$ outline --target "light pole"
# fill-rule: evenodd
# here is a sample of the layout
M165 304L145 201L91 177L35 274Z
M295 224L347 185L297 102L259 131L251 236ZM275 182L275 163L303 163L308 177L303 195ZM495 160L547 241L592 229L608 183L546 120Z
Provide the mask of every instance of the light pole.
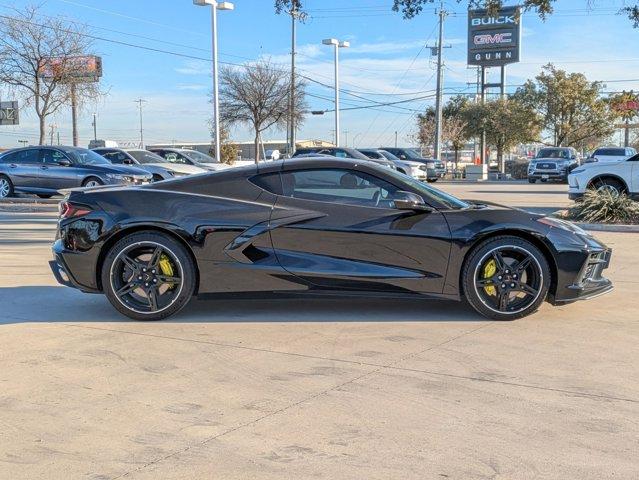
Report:
M134 102L139 104L139 122L140 144L140 148L144 149L143 130L143 104L147 101L139 97L139 99Z
M339 48L347 48L350 46L350 42L346 41L340 41L333 38L321 40L324 45L332 45L334 48L335 90L335 146L339 146L340 142L340 138L339 131L340 133L339 118L339 53L338 55Z
M210 5L212 14L212 59L213 65L212 69L213 79L213 94L214 116L213 121L214 125L215 157L217 161L221 161L220 146L220 133L219 110L218 75L218 63L217 40L217 10L234 10L234 4L230 2L219 2L215 0L193 0L193 5L204 6Z

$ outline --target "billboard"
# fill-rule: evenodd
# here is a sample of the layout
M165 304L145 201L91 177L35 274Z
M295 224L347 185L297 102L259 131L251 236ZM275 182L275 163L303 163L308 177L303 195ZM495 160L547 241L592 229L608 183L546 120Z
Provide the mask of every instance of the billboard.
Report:
M40 66L38 70L38 75L45 79L53 79L58 78L64 81L81 83L82 82L97 82L102 75L102 61L101 57L92 55L86 55L84 56L58 57L47 58Z
M19 110L17 101L2 101L0 104L0 125L19 125Z
M469 10L468 15L468 65L484 66L488 67L504 65L519 62L521 39L521 9L517 6L504 7L493 13L489 13L487 9Z

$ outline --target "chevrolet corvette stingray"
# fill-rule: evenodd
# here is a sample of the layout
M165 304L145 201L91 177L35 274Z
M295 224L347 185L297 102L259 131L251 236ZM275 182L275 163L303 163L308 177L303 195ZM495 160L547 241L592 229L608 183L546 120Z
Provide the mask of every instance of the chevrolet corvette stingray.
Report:
M568 222L494 204L460 200L401 173L366 161L322 157L266 163L132 187L103 187L72 191L62 203L51 268L59 283L93 293L104 293L118 312L138 320L161 320L181 310L194 295L235 296L240 293L290 293L464 300L481 315L500 320L516 319L536 311L544 300L556 305L593 297L611 290L613 284L601 274L610 262L611 250L587 233Z

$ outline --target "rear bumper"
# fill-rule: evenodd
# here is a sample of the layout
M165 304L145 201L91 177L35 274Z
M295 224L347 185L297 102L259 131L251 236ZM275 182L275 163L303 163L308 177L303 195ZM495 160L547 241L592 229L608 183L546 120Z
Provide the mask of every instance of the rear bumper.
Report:
M71 260L82 262L82 259L78 258L79 253L65 250L61 239L57 239L52 247L53 260L49 261L49 265L55 278L58 283L64 286L75 288L87 293L100 293L99 289L92 285L85 285L75 277L68 265L69 256L72 256Z

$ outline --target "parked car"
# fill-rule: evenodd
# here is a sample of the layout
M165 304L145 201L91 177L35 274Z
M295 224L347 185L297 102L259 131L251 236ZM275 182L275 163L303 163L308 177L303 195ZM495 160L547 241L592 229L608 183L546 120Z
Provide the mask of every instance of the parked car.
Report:
M573 170L568 178L569 188L569 198L573 200L579 200L588 189L592 189L602 191L608 191L616 195L621 193L625 193L634 198L639 200L639 153L625 160L614 162L591 163L585 164Z
M296 158L310 154L330 155L337 158L356 159L363 160L375 163L381 166L394 169L396 168L393 162L385 159L386 158L371 158L363 154L354 148L342 147L314 147L312 148L303 148L297 149L292 157Z
M208 170L215 170L213 171L223 170L229 168L230 166L221 162L210 156L196 150L189 149L167 148L150 148L149 151L156 154L173 164L178 164L191 165Z
M175 175L173 171L156 164L136 163L135 159L124 149L116 148L97 148L93 150L100 154L112 164L128 165L132 165L151 174L154 182L174 178Z
M529 183L534 183L539 180L543 182L552 181L558 181L566 183L570 172L579 165L579 161L577 152L574 148L568 147L544 147L539 150L536 155L530 162L528 166L528 174L527 176Z
M300 293L362 295L377 297L465 299L481 315L500 320L512 320L533 313L546 300L558 306L609 292L613 284L601 274L610 262L611 250L587 233L568 222L502 206L465 202L394 170L357 160L323 158L274 162L128 189L100 189L71 193L62 205L51 268L58 282L87 292L104 293L117 311L137 320L159 320L179 312L195 294L286 291Z
M81 187L93 187L101 185L137 185L151 182L152 176L143 170L127 166L113 165L101 156L88 149L63 146L40 146L14 149L3 152L0 156L0 198L12 196L16 192L35 194L42 198L47 198L60 193L60 190Z
M586 163L601 162L619 162L631 157L638 152L632 147L602 147L596 149L585 161Z
M125 155L127 159L123 160L123 163L131 165L149 165L162 168L172 172L174 176L179 176L206 172L206 169L194 165L179 163L172 163L158 155L149 151L141 149L125 149L103 148L98 148L93 150L101 155L110 155L114 153L120 153Z
M445 174L445 168L443 164L433 159L429 159L422 157L418 151L412 148L390 147L384 147L381 149L389 152L399 158L403 163L403 170L409 175L420 180L424 180L430 182L435 182Z

